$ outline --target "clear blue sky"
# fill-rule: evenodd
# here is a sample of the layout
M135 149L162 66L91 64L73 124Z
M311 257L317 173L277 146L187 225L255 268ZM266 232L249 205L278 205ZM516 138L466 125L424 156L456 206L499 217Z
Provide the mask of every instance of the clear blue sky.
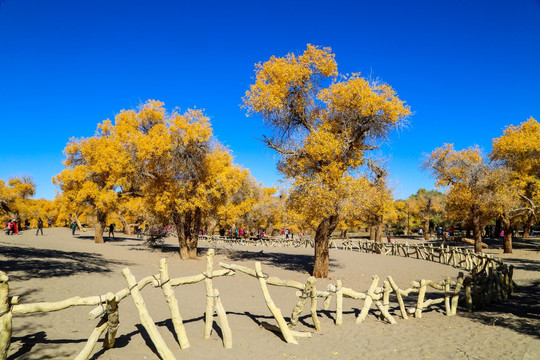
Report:
M397 198L406 198L420 187L433 188L433 180L419 168L423 156L444 143L453 142L458 149L476 144L489 153L492 139L500 136L505 125L521 123L531 116L540 121L540 0L316 1L208 1L0 0L0 180L22 175L31 175L37 183L37 198L53 199L56 191L50 179L63 170L63 150L70 137L92 137L98 123L127 108L133 108L148 99L163 100L168 108L202 108L211 119L216 137L231 149L237 163L251 170L252 175L267 186L274 185L279 177L274 164L274 156L258 139L267 132L258 118L247 118L238 105L253 79L255 63L293 51L302 52L307 43L332 47L341 73L361 72L391 84L414 111L409 125L394 133L381 152L390 159L388 163Z

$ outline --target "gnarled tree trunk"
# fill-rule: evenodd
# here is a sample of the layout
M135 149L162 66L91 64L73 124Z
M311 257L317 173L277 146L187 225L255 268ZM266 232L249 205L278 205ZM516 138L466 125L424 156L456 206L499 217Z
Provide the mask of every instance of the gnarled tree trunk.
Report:
M125 218L121 212L118 212L120 220L124 229L125 234L129 236L133 235L132 234L130 226Z
M106 219L107 215L106 213L99 210L96 211L96 215L95 236L94 234L95 243L104 243L103 233L106 226Z
M504 228L504 253L512 253L512 229L511 222L510 218L507 213L506 213L501 216L502 223Z
M331 216L324 218L316 229L315 238L315 256L313 274L316 278L324 278L328 277L329 263L329 237L336 228L338 224L339 215L331 215Z
M423 224L424 240L429 240L430 238L430 221L428 217L426 220L425 218Z
M475 245L474 243L476 253L481 253L482 251L482 227L480 218L480 214L477 211L473 210L473 221L474 233Z
M521 237L530 237L531 232L533 224L535 219L534 214L531 213L527 218L524 223L523 230L523 236ZM505 238L506 236L506 229L505 231Z
M182 217L182 215L177 212L173 212L172 217L173 223L175 224L179 246L179 252L180 258L184 260L189 258L187 243L184 224Z

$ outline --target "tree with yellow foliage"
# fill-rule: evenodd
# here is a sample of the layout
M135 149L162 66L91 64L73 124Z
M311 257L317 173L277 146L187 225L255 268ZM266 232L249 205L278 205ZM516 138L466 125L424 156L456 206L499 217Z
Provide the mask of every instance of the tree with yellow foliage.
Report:
M107 214L115 209L118 199L118 182L123 172L129 165L128 160L118 142L111 138L106 128L100 124L95 136L84 139L71 139L64 151L66 158L64 162L66 169L53 178L53 182L62 190L65 200L70 202L70 209L75 213L81 212L89 208L96 214L95 233L94 237L95 243L104 243L103 233L106 226Z
M315 261L313 274L317 277L327 277L329 264L328 239L338 225L342 201L356 184L355 171L363 164L366 151L376 148L376 141L386 137L389 131L400 123L411 111L397 96L394 90L387 84L371 83L357 74L349 76L339 76L335 59L330 49L308 45L303 54L298 56L292 53L280 58L272 56L265 64L257 64L255 71L256 79L243 99L248 115L260 115L273 132L271 137L264 137L267 146L275 150L281 157L278 167L279 171L292 181L291 196L294 200L293 204L309 218L317 219L318 224L315 236Z
M490 157L501 166L510 172L509 186L515 187L515 193L513 197L517 196L521 200L520 205L514 206L510 211L515 215L519 213L525 215L524 232L524 236L528 236L531 232L531 228L535 220L538 220L537 213L540 203L540 125L537 120L531 117L526 121L517 126L511 125L505 129L502 136L493 140L493 147Z
M34 195L35 191L35 186L33 180L29 177L15 177L8 180L7 185L5 181L0 179L0 213L2 221L6 220L14 220L18 222L19 228L21 228L21 220L25 219L31 216L30 206L31 207L30 197Z
M418 217L422 223L423 235L425 240L429 240L432 228L430 228L430 224L436 216L442 215L445 209L444 194L435 190L427 190L422 188L418 190L416 194L410 196L408 203L411 214Z
M167 113L162 102L149 100L136 110L124 110L116 116L114 126L109 120L100 125L104 132L119 145L120 151L126 159L121 176L116 180L120 196L140 196L143 200L144 206L156 221L167 224L171 221L175 224L182 259L196 258L198 233L202 228L203 218L211 211L226 203L234 192L235 193L249 173L233 164L231 154L212 137L212 131L209 120L200 110L189 110L183 114L177 112Z
M435 177L437 187L448 187L446 199L446 208L449 213L466 220L468 219L472 221L475 239L475 252L482 252L482 232L484 227L494 216L494 209L496 182L492 166L485 162L480 151L477 147L470 148L459 151L454 150L453 144L447 144L434 150L428 157L423 165Z

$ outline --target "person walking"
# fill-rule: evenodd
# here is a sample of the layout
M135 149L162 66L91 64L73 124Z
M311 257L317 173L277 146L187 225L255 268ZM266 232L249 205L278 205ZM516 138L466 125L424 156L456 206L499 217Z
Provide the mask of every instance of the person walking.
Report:
M72 221L71 225L70 226L72 230L72 236L76 235L75 234L75 230L76 232L77 225L75 221Z
M37 227L36 236L38 236L38 235L41 230L41 234L43 237L43 221L40 217L38 220Z
M111 238L111 235L114 240L114 235L115 225L116 224L112 223L109 226L109 238Z

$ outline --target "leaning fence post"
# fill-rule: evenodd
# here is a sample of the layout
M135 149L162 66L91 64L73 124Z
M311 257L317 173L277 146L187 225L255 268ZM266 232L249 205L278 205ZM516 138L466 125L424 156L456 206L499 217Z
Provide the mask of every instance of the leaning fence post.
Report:
M175 331L180 345L181 349L186 349L190 347L190 345L187 336L179 310L177 301L171 286L168 269L167 260L163 258L160 261L160 284L170 311L173 325Z
M312 290L315 285L316 281L315 277L311 276L307 279L307 282L303 290L299 295L300 299L295 306L291 315L290 323L289 328L293 329L297 325L299 317L304 308L306 304L308 299L311 295Z
M0 360L5 360L7 357L8 350L10 346L11 337L12 333L12 319L11 306L9 298L9 283L8 285L9 278L4 272L0 271Z
M256 261L255 265L256 275L259 280L260 285L267 305L277 322L283 336L286 342L289 343L298 344L287 325L282 315L281 311L275 304L271 298L268 290L265 278L266 278L265 274L262 271L261 263Z
M213 290L214 295L216 312L217 313L220 326L222 332L224 348L228 349L232 348L232 335L231 331L225 311L220 299L218 289Z
M131 295L139 313L142 325L143 325L155 346L155 347L162 359L166 360L175 359L175 357L164 341L157 329L156 326L147 310L145 303L138 289L136 279L128 268L122 269L122 274L126 281Z
M107 328L107 332L105 336L103 344L103 348L110 348L114 347L116 334L119 326L119 314L118 305L114 298L107 302L107 322L108 326Z
M100 321L93 331L88 340L85 346L81 352L77 356L74 360L87 360L95 346L101 335L107 328L108 324L106 320L106 315Z

